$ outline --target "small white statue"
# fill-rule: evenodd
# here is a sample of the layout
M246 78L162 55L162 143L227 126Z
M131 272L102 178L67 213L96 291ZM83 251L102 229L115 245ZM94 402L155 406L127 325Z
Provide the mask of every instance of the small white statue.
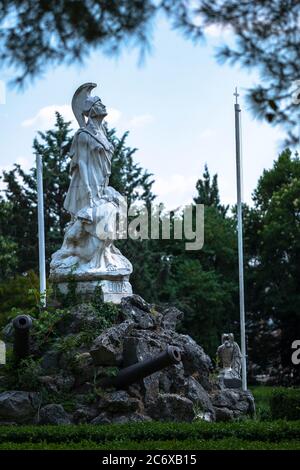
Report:
M125 199L113 188L108 185L111 172L111 161L114 149L107 136L103 121L107 113L106 108L99 97L90 95L91 91L97 85L93 83L86 83L79 87L72 98L72 109L80 127L74 136L70 152L72 158L70 166L71 182L64 203L64 208L71 214L71 222L67 227L61 249L53 254L50 266L50 278L57 283L62 293L67 290L66 284L70 278L78 282L78 292L92 292L100 282L105 300L119 302L121 297L132 293L129 276L132 272L132 265L115 246L113 242L117 235L117 220L125 216L126 206Z
M219 375L220 384L228 388L239 388L241 385L242 356L239 346L234 340L234 336L233 333L224 333L222 336L222 345L218 347L217 352L217 356L219 360L221 369L222 369Z

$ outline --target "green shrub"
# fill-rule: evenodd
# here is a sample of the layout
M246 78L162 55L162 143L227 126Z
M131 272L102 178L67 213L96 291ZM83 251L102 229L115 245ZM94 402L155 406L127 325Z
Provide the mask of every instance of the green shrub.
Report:
M300 389L286 388L278 388L273 390L270 399L270 406L272 419L300 420Z
M285 421L266 422L252 421L225 423L208 423L204 422L184 423L162 423L158 422L144 423L136 423L105 425L89 425L33 426L20 426L16 427L0 426L0 442L17 442L22 443L30 441L36 443L45 441L51 443L91 441L102 444L106 442L120 441L134 441L138 442L149 441L167 441L171 440L178 441L189 440L193 441L200 440L241 439L248 441L276 442L300 439L300 421L289 422Z
M19 364L17 363L13 354L9 354L7 357L7 362L3 370L4 375L6 379L6 386L0 389L0 391L4 391L8 389L13 389L18 390L35 391L39 390L41 385L39 379L42 370L40 364L40 360L29 357L25 359L21 360Z
M0 450L110 450L200 450L300 450L300 441L283 441L278 443L254 441L247 441L240 439L232 438L234 439L221 439L217 441L213 440L187 440L179 441L175 440L157 441L158 440L151 441L139 442L126 440L124 441L116 441L99 444L93 441L85 440L78 442L50 443L45 441L36 443L28 442L21 443L7 442L0 444Z
M250 387L255 400L256 415L256 419L260 420L265 421L271 420L270 399L273 389L272 387L259 385L259 386Z
M41 371L40 360L35 360L30 357L29 358L23 359L16 370L17 374L17 385L21 390L34 391L40 388L39 376L41 375Z
M59 321L63 318L67 317L70 311L59 309L51 308L46 310L37 310L35 315L36 319L33 326L32 332L31 334L35 341L37 347L44 347L56 337L56 327Z
M15 315L14 310L20 310L18 309L26 310L35 308L37 304L36 295L35 297L34 292L38 287L39 283L37 275L32 272L30 272L25 275L17 275L14 279L9 279L4 282L0 283L0 326L4 326L11 317Z

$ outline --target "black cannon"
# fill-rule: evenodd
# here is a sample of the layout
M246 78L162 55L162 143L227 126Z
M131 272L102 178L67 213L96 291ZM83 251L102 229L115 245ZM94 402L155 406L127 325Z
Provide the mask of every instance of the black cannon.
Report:
M118 375L115 377L106 378L101 381L101 385L105 387L114 387L118 389L122 389L126 388L132 384L141 380L146 377L171 365L179 363L181 360L181 354L179 349L169 345L166 350L155 357L147 359L141 362L134 364L119 371Z
M19 315L13 320L14 334L14 353L15 357L18 361L25 358L29 355L30 348L29 341L29 335L30 329L32 325L32 320L30 316L26 315Z

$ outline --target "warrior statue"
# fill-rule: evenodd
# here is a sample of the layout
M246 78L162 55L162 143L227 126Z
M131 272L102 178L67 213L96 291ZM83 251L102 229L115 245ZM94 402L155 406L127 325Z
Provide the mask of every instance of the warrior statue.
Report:
M241 359L242 357L240 349L238 345L234 340L234 335L231 333L226 333L222 335L222 345L218 347L217 353L217 357L219 360L221 369L222 369L219 376L220 384L226 387L231 388L239 388L241 385Z
M113 241L117 236L117 221L126 216L126 201L115 189L109 186L109 179L111 172L111 164L114 148L108 138L103 121L107 113L106 108L99 97L91 95L91 90L97 85L93 83L86 83L79 87L72 98L72 109L80 127L74 137L70 151L71 161L70 167L71 181L64 203L64 208L71 214L71 222L67 227L61 249L53 254L50 269L50 277L58 286L63 293L67 290L66 284L71 277L77 283L77 292L93 292L96 286L101 284L104 300L119 302L122 296L132 294L129 277L132 271L132 265L114 245Z

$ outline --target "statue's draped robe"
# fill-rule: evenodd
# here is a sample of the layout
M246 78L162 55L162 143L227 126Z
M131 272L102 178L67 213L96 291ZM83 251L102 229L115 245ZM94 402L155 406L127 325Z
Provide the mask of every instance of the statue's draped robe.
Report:
M51 275L66 275L75 267L74 275L87 275L92 272L105 273L112 267L119 273L131 274L132 270L132 265L113 244L116 234L116 220L126 205L125 200L116 190L108 185L111 168L111 160L113 152L113 147L108 140L105 135L93 135L88 128L80 128L74 136L70 152L72 158L70 168L72 177L63 207L73 216L71 222L66 231L63 244L60 250L53 254L51 264ZM83 166L87 172L84 178ZM91 191L91 202L88 187Z
M107 186L109 177L111 173L111 165L112 147L106 138L99 139L94 136L86 129L81 128L77 132L74 137L70 151L71 160L70 171L72 176L71 181L64 203L64 208L74 216L82 209L89 206L90 202L87 185L83 178L80 166L81 161L86 166L88 182L92 195L93 202L96 202L101 197L104 187Z

